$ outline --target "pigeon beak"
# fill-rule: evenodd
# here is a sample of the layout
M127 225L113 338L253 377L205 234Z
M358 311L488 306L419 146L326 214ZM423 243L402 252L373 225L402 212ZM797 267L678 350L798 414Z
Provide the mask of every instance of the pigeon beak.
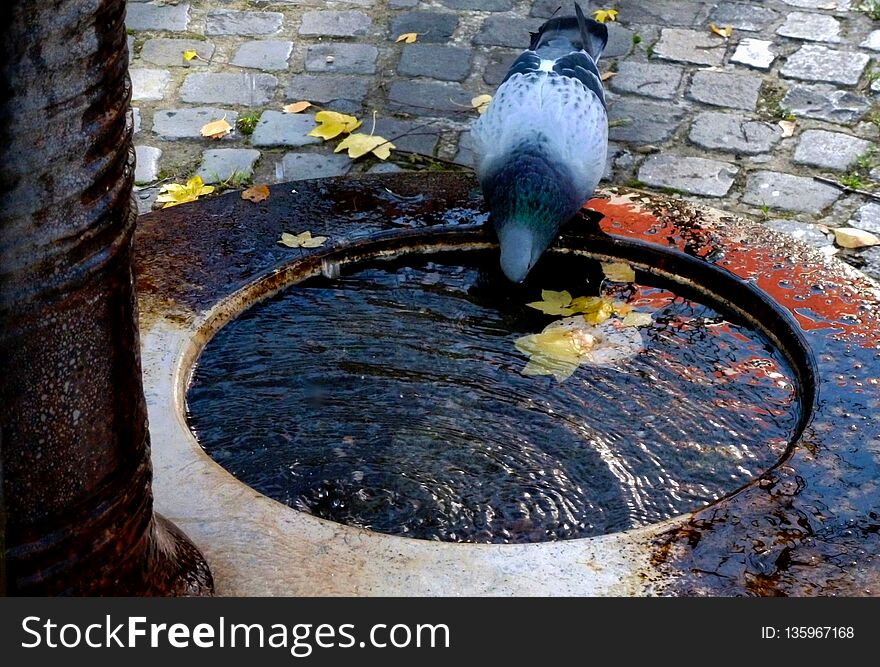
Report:
M501 251L500 263L502 270L508 279L515 283L521 283L530 271L537 258L533 258L533 250L535 246L533 234L529 229L514 225L507 225L498 232Z

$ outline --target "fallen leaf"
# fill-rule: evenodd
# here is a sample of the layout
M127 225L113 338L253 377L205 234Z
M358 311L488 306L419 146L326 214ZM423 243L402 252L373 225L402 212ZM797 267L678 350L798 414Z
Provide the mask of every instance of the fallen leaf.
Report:
M472 98L471 102L471 106L479 112L477 113L484 114L492 100L492 96L487 94L483 94Z
M256 203L262 202L268 198L270 193L268 185L262 184L252 186L241 192L241 198Z
M297 235L284 232L282 233L278 243L291 248L314 248L319 247L327 241L329 237L321 236L312 236L310 231L307 230Z
M612 307L614 314L620 317L624 317L630 313L633 309L631 305L627 303L619 301L612 302Z
M782 120L778 122L778 126L782 129L782 137L785 138L793 136L796 125L795 121Z
M282 107L282 111L285 113L299 113L303 111L312 106L310 102L306 101L301 101L289 104Z
M409 44L415 43L418 37L418 33L413 32L409 33L405 33L398 36L395 41L398 43L403 42Z
M361 121L352 116L331 111L320 111L315 116L315 120L320 124L309 132L307 136L313 136L328 140L333 138L343 133L350 133L361 125Z
M617 19L618 11L613 9L609 9L607 10L596 10L592 13L593 19L601 23L604 23L608 21L615 22Z
M380 136L361 133L355 133L350 135L338 144L334 151L339 152L347 149L349 158L356 159L368 153L372 153L381 160L385 160L389 157L391 150L396 147L391 142Z
M560 328L547 327L542 333L524 336L515 341L515 347L530 359L522 371L523 375L552 375L560 383L572 375L595 342L595 338L587 332Z
M193 50L185 50L182 55L184 60L188 62L198 57L197 51Z
M635 281L635 276L634 271L628 263L621 262L606 263L602 262L602 269L604 276L608 279L615 282L622 282L626 283Z
M163 209L180 204L195 201L201 196L214 192L214 186L204 185L200 176L196 175L191 178L184 184L178 184L172 183L163 185L157 198L157 202L164 204Z
M559 315L568 316L573 315L575 311L571 308L572 298L570 293L566 291L559 292L550 290L542 290L541 296L543 301L537 302L532 302L525 305L538 310L549 315Z
M857 248L880 245L880 237L872 233L862 230L854 228L835 228L831 230L835 237L835 242L840 246L844 248Z
M625 316L621 322L621 326L626 327L644 327L649 326L653 323L652 314L640 312L631 312Z
M223 119L212 121L202 126L200 132L202 136L213 139L221 139L230 133L233 128L224 118Z
M709 30L713 33L726 39L730 38L732 34L733 30L731 26L720 27L713 23L709 25Z
M606 299L600 299L600 301L595 308L583 314L583 318L588 324L595 325L600 324L610 318L613 313L613 307L611 301Z
M605 71L607 72L603 72L600 76L601 81L607 81L614 77L618 73L611 71Z

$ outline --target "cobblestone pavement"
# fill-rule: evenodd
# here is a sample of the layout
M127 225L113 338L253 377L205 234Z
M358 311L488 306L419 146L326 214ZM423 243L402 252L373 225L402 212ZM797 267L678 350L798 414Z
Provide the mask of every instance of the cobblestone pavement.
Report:
M160 180L199 174L208 182L242 183L302 179L361 171L436 168L448 161L471 164L467 127L476 114L468 108L473 95L492 93L517 53L529 43L528 34L560 5L560 0L164 0L129 1L127 20L136 124L140 210L150 210ZM668 191L766 221L768 225L830 250L833 238L819 227L854 226L880 235L880 202L812 178L821 175L867 191L880 184L880 22L857 10L862 0L753 0L749 1L583 0L584 9L619 9L600 68L616 73L608 81L612 141L606 181ZM306 134L314 125L313 113L283 114L282 105L301 100L363 118L368 128L373 110L377 111L376 133L393 140L400 150L434 157L433 163L397 151L386 164L370 158L354 162ZM251 134L239 128L220 141L200 137L201 126L224 116L230 123L255 124ZM880 246L839 255L880 278ZM709 23L734 28L728 41L709 32ZM420 33L415 44L395 43L396 36L410 32ZM795 119L794 135L785 137L779 120ZM199 57L185 62L185 50L195 50Z

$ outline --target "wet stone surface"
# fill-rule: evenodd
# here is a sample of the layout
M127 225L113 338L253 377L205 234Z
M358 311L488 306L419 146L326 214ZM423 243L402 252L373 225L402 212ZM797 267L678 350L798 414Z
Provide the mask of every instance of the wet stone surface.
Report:
M359 1L347 3L192 0L175 4L130 2L128 27L134 100L140 111L135 143L161 149L156 172L181 180L199 169L201 152L219 146L198 133L203 123L224 117L234 125L238 117L279 113L285 103L305 100L324 108L358 116L369 131L373 109L379 122L407 128L416 135L396 139L398 146L444 160L431 166L394 152L390 160L403 170L445 167L449 161L472 165L473 155L467 141L473 96L493 92L535 28L560 6L550 0ZM877 163L851 161L853 151L880 140L880 84L869 61L880 53L880 29L849 3L824 0L730 0L719 2L618 0L618 22L609 24L609 41L599 69L615 75L607 79L611 138L627 158L609 161L608 183L635 182L644 161L656 154L699 158L731 164L740 171L725 195L682 194L694 198L709 196L721 207L746 215L764 216L753 187L760 171L803 177L809 205L825 203L826 183L805 184L817 175L842 177L865 164L861 181L874 188L880 179ZM334 145L305 139L306 123L300 120L269 125L253 136L237 130L220 141L223 147L259 150L253 178L270 183L280 177L284 152L293 146L322 157L331 156ZM782 209L798 223L845 224L865 201L853 196L839 198L832 210L799 205ZM379 162L370 156L347 165L351 173L370 172ZM790 115L795 118L794 136L783 138L777 123ZM709 22L734 29L727 41L708 31ZM399 34L418 33L415 44L396 43ZM186 116L183 110L214 109L211 115ZM606 9L607 3L584 2L584 10ZM198 57L185 62L182 51L196 50ZM843 255L856 263L859 251ZM852 139L814 141L841 135Z

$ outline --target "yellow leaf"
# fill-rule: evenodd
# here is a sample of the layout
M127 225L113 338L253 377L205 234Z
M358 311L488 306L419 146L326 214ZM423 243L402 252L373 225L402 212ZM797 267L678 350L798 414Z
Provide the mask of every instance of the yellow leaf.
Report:
M409 33L400 34L395 41L398 43L403 42L409 44L415 43L418 37L418 33L413 32Z
M609 9L607 10L595 10L592 15L595 20L601 23L604 23L608 21L615 22L617 19L618 11L613 9Z
M778 126L782 129L782 137L785 138L793 136L796 125L795 121L782 120L778 122Z
M613 313L613 306L610 300L604 299L600 299L598 305L593 309L587 312L583 316L584 320L589 324L594 325L600 324L610 318Z
M188 202L196 201L200 196L210 194L216 189L212 186L205 186L200 176L196 175L191 178L184 184L178 184L172 183L163 185L157 198L157 202L164 204L163 208L166 208Z
M621 323L621 326L626 327L644 327L652 325L653 319L649 313L637 312L631 312L624 317Z
M550 290L543 290L541 294L543 300L539 302L532 302L525 305L538 310L549 315L558 315L569 316L575 313L571 306L572 298L570 293L566 291L558 292Z
M294 103L288 104L282 107L283 112L288 113L299 113L312 106L310 102L306 101L300 101Z
M202 136L213 139L220 139L229 134L232 130L232 126L224 119L213 121L206 124L201 128L200 132Z
M197 51L193 50L184 50L183 53L183 59L188 62L198 57Z
M338 144L333 152L339 152L347 149L349 158L356 159L368 153L372 153L380 159L384 160L389 157L391 149L395 148L394 144L380 136L361 133L355 133L350 135Z
M616 76L616 72L610 71L605 71L607 72L603 72L600 76L600 80L604 82L609 80L615 76Z
M730 38L732 34L733 30L731 26L720 27L713 23L709 25L709 30L713 33L726 39Z
M326 141L335 137L343 133L350 133L361 125L361 121L352 116L331 111L320 111L315 115L315 119L320 125L311 130L308 135L322 138Z
M624 317L629 314L632 310L632 306L624 302L620 301L616 301L612 303L612 308L615 315L622 317Z
M880 237L872 233L862 230L854 228L835 228L831 230L834 234L837 245L844 248L857 248L880 245Z
M264 184L255 185L241 192L241 199L248 200L254 203L258 203L268 199L270 193L268 186Z
M529 361L521 373L525 375L553 375L558 382L564 381L575 371L582 362L589 358L590 351L596 343L596 337L582 329L573 329L558 326L554 323L545 328L540 334L528 335L515 340L515 348L528 357Z
M307 230L297 235L290 234L286 232L282 233L278 243L291 248L315 248L324 244L328 239L328 237L322 236L312 236L310 231Z
M477 113L484 114L492 100L492 96L487 94L483 94L472 98L471 102L471 106L479 112Z
M602 264L602 270L605 277L614 282L622 282L626 283L635 281L635 276L634 271L628 263L623 262L603 263Z

